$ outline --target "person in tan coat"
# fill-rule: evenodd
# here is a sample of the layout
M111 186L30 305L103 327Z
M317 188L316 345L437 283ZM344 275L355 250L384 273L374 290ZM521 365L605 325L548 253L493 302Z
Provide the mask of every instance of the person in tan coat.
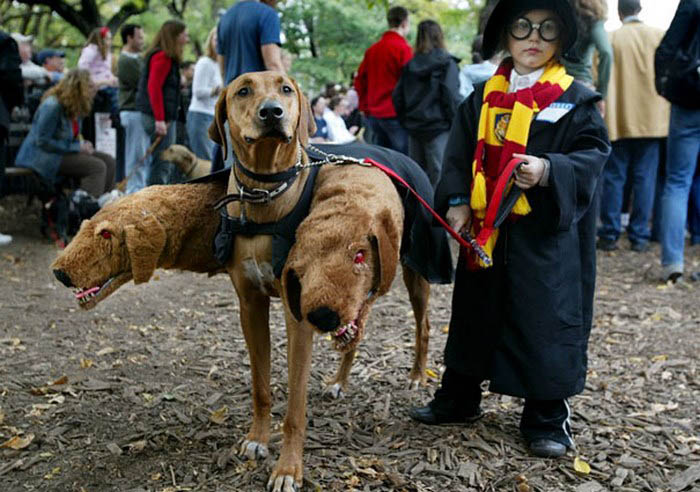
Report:
M640 0L618 0L618 14L624 25L609 35L613 50L614 60L606 103L608 110L605 117L612 146L612 152L603 172L599 238L597 248L608 251L616 249L621 230L621 216L625 184L628 178L631 182L633 198L628 234L632 250L640 252L647 249L651 234L649 223L654 201L657 172L662 141L667 136L670 106L668 102L657 94L654 83L654 53L664 35L662 30L644 24L638 17L641 10Z

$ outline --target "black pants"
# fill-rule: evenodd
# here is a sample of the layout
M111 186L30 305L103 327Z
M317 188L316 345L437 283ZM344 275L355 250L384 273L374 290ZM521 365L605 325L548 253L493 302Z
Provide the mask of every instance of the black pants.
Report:
M549 439L570 447L574 447L570 426L570 409L566 399L546 400L540 400L525 398L524 407L520 422L520 432L527 443L540 439ZM481 381L460 373L448 367L443 375L439 391L447 395L469 414L473 414L475 409L479 407L481 400Z

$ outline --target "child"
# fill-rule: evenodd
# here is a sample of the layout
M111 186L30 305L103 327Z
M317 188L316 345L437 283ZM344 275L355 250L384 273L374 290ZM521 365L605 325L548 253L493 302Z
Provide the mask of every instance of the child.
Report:
M595 105L600 95L572 80L558 60L574 44L577 25L567 0L501 0L489 18L484 34L483 55L488 60L501 48L511 55L501 63L495 75L477 88L461 105L452 127L444 161L443 175L436 191L436 204L457 231L471 231L494 262L490 268L470 251L461 251L453 295L450 329L445 351L446 370L440 387L429 405L411 409L411 417L426 424L468 422L480 417L481 382L489 379L491 392L526 398L519 428L532 453L541 457L561 457L573 444L569 426L570 409L565 398L583 391L587 365L587 344L591 326L595 275L595 218L589 207L598 177L610 151L606 128ZM509 188L500 191L494 186L513 157L523 164L515 170L513 191L523 191L506 220L497 228L486 218L488 205L503 203Z
M90 74L92 79L98 90L98 94L102 94L109 101L110 107L110 112L116 121L119 112L118 103L118 80L112 71L112 56L111 52L112 42L112 36L108 27L100 27L93 30L88 37L86 45L82 50L78 63L78 67L87 70Z

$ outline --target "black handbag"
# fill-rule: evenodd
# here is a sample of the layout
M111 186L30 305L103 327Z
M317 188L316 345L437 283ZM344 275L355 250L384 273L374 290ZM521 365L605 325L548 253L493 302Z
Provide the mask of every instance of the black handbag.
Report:
M655 57L655 83L657 92L671 103L690 109L700 109L700 34L694 30L689 33L692 37L689 43L684 43L684 46L672 53L665 52L661 46L657 49Z

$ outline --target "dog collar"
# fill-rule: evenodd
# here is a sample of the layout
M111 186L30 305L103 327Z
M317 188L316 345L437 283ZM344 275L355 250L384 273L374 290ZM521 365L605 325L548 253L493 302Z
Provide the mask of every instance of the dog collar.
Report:
M283 171L269 174L267 173L258 173L251 170L245 166L243 164L234 154L233 158L233 163L236 169L249 178L262 183L270 183L285 182L296 177L303 168L302 163L302 150L300 145L298 150L297 161L295 165Z

